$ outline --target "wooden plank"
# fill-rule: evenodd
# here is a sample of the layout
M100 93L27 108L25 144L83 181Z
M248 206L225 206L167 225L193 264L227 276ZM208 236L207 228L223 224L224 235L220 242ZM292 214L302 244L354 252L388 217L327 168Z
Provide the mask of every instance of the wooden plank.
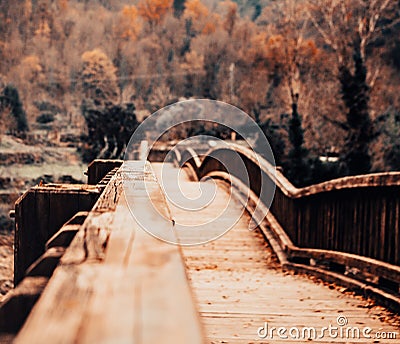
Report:
M16 221L15 242L16 248L14 252L14 282L16 286L24 276L26 269L42 254L44 253L46 241L60 229L64 223L79 211L83 210L88 211L95 203L99 195L99 191L95 186L79 185L59 184L61 185L39 186L33 187L16 202Z
M87 173L86 173L88 177L88 184L91 185L95 185L100 182L101 179L106 176L108 172L110 172L113 168L122 166L123 161L121 160L110 160L96 159L88 165Z
M125 191L129 198L142 213L148 214L148 224L153 228L171 226L171 220L164 199L160 197L160 189L154 177L148 169L143 174L143 165L128 163L111 181L91 212L64 256L44 292L15 341L17 343L46 342L50 337L52 343L153 343L157 342L170 343L203 343L203 334L198 314L194 305L179 247L156 239L141 228L131 215L125 197L120 197L122 190L121 180L131 172L136 175L135 182L129 184ZM150 208L154 202L164 207L164 216L155 216L155 210ZM145 191L145 183L150 191L149 196Z
M271 205L271 210L276 218L297 246L308 248L330 249L365 256L399 266L399 255L390 255L384 243L388 241L394 246L390 251L399 251L400 241L390 239L393 232L398 233L398 226L390 226L385 218L386 209L380 209L394 195L398 198L400 187L400 172L379 173L341 178L302 188L296 188L285 178L279 170L247 148L234 144L229 144L229 147L217 147L200 161L192 158L198 155L191 149L184 149L181 153L181 162L191 166L192 172L196 174L198 179L220 172L226 172L226 166L240 156L246 167L246 171L233 171L238 175L244 173L250 176L250 188L261 197L260 191L263 187L260 183L260 171L265 179L263 184L276 186L275 195ZM326 225L322 219L330 212L330 224ZM357 212L364 214L359 221L354 222L354 216Z
M46 242L45 249L48 250L49 248L56 247L68 247L72 241L74 237L78 231L81 225L77 224L67 224L69 225L65 225Z
M122 179L120 174L114 174L110 181L97 201L92 208L79 231L61 260L62 264L78 264L85 260L102 261L105 256L105 250L111 230L111 222L122 191Z
M8 293L2 302L0 309L0 333L16 333L20 328L24 322L37 299L38 299L44 288L48 280L46 277L26 277L17 287Z
M56 233L47 241L45 246L46 250L52 247L58 247L56 246L64 247L68 247L82 224L83 224L88 215L88 211L79 211L69 220L63 225L60 230Z
M45 277L50 278L58 263L65 251L65 247L53 247L45 251L45 253L41 256L27 269L26 276L41 276Z
M193 247L183 247L188 272L205 328L209 343L258 343L263 342L257 335L257 329L266 322L273 326L314 326L320 329L335 323L338 315L345 315L348 319L350 326L369 326L375 330L398 331L391 323L381 322L379 318L387 315L384 310L371 307L367 301L325 286L310 279L285 273L278 266L272 251L265 243L264 238L258 231L249 231L247 224L249 220L245 214L240 219L230 231L219 239L205 244ZM212 203L213 210L207 207L195 215L201 218L220 212L215 206L225 206L228 195L224 189L218 189L215 199L219 201ZM191 212L170 204L171 212L177 223L181 221L198 221ZM179 186L183 194L191 194L197 185L182 177ZM343 339L333 339L327 338L318 342L343 342ZM234 207L225 216L235 216L231 213L241 208ZM215 222L209 224L209 230L213 233ZM160 166L155 165L156 172L160 173ZM291 342L289 339L275 342ZM266 342L272 342L269 338Z

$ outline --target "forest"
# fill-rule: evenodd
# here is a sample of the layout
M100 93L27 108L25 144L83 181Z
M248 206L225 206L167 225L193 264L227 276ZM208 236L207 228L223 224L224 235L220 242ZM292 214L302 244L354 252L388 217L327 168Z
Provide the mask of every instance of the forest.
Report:
M217 99L237 106L253 117L267 135L275 154L276 161L296 185L304 185L344 175L396 170L400 168L400 0L167 0L16 0L0 1L0 134L22 135L49 125L62 131L67 128L80 138L78 148L86 161L99 156L110 158L120 157L130 134L141 120L156 110L179 99L196 98ZM319 157L331 154L339 156L339 161L325 164Z

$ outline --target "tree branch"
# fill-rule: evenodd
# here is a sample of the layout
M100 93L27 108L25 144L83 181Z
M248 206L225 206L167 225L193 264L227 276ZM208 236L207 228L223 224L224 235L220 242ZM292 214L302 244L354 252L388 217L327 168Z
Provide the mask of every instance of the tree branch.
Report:
M321 35L325 41L325 43L332 47L333 51L337 51L337 45L331 40L329 36L322 28L314 18L308 10L307 9L307 14L309 18L310 19L317 30Z
M328 116L322 114L321 117L325 120L336 126L345 131L348 131L350 129L347 124L337 120L329 118Z
M382 66L378 65L375 70L375 71L370 79L370 81L368 83L371 90L374 88L375 84L380 72L381 68L381 67Z

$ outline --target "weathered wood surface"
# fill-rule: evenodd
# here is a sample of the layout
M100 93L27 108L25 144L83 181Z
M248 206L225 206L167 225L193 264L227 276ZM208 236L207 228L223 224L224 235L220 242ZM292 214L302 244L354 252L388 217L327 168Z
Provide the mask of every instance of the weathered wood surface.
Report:
M275 189L274 197L270 208L275 217L296 246L303 248L311 248L336 251L359 255L382 261L394 265L400 265L400 172L381 173L359 176L346 177L303 188L296 188L278 171L273 166L249 149L231 143L228 147L217 147L203 158L201 165L194 158L187 160L191 156L195 156L195 152L185 151L180 153L192 166L192 171L196 173L198 178L217 171L224 172L227 166L231 166L231 172L240 179L242 175L249 178L250 188L269 206L271 190Z
M83 185L58 185L52 184L43 186L36 186L32 188L19 198L15 206L15 215L16 221L14 259L14 284L17 285L25 275L26 270L45 250L45 243L60 229L63 224L79 211L87 211L91 209L99 196L99 191L95 186Z
M150 202L156 202L161 208L159 187L151 173L143 173L142 163L125 163L122 172L118 172L110 182L61 260L61 265L57 268L42 295L16 339L17 343L203 343L203 335L198 316L189 287L179 247L162 242L145 232L133 219L126 202L126 197L135 204L136 210L150 214L148 225L154 227L171 228L171 219L153 215ZM125 198L122 194L122 178L132 179L125 189ZM150 199L145 189L145 183L150 192Z
M124 161L120 160L97 159L93 161L88 165L87 173L86 171L86 173L88 177L88 184L91 185L95 185L101 181L107 174L109 172L114 168L116 167L120 167Z
M11 342L15 334L20 328L26 319L32 307L39 297L45 287L48 280L46 277L26 277L17 287L9 292L1 303L0 312L0 343L6 343ZM11 335L9 338L1 336L7 333Z
M275 336L273 340L269 338L262 340L257 336L257 330L267 322L269 326L290 328L296 326L301 329L305 326L312 326L318 329L331 324L337 327L336 318L343 314L348 320L348 326L363 328L369 326L375 331L397 332L397 338L400 338L400 330L389 323L381 321L386 314L383 309L371 307L366 301L335 288L331 289L321 283L317 283L305 277L296 276L280 271L270 249L259 232L248 230L248 217L244 214L231 230L219 239L200 246L190 247L182 247L190 279L206 331L209 343L240 343L303 342L300 340L280 339ZM198 224L199 219L209 219L221 213L221 208L226 207L228 195L226 188L219 188L214 200L210 206L193 214L170 204L171 212L177 223ZM199 188L196 183L191 182L181 173L180 187L185 195L192 197L198 195ZM369 342L380 343L397 341L332 338L325 336L320 342ZM224 214L227 216L240 216L240 207L237 205ZM210 222L209 230L214 231L217 226L225 221L222 217L216 222ZM173 178L177 174L172 170L166 174ZM169 192L178 194L179 190L168 189ZM159 175L160 165L154 165Z

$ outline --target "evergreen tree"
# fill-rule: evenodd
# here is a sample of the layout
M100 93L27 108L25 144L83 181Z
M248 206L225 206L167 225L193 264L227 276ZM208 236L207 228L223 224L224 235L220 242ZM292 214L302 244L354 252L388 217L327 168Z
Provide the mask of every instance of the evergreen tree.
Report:
M175 16L179 18L183 12L183 11L185 7L185 0L174 0L173 3L174 12Z
M253 7L253 13L251 17L252 22L253 21L256 21L259 16L261 15L262 11L262 7L260 3L260 0L250 0L249 3L249 5Z
M308 157L308 150L304 146L304 131L302 127L302 122L300 114L298 112L298 108L297 101L294 101L292 105L292 116L289 122L289 140L292 146L288 155L288 161L286 164L287 173L288 177L293 184L299 187L305 185L309 182L310 168L307 161ZM294 99L298 100L298 95L296 95Z
M387 170L391 170L400 171L400 113L392 110L392 111L377 117L377 119L375 122L377 129L382 135L383 140L382 145L384 164Z
M7 85L4 89L0 98L1 102L1 107L4 108L8 107L11 111L11 113L16 123L16 128L17 132L24 132L28 130L28 126L25 111L24 111L22 102L21 102L17 88L11 85Z
M285 144L282 138L282 136L278 131L278 126L272 124L270 118L268 120L262 123L256 122L260 127L268 141L271 147L272 152L273 152L276 165L282 165L283 159L285 148ZM256 142L257 151L263 156L265 152L261 151L259 145L261 144L258 142ZM269 158L266 155L265 158Z
M365 64L357 47L353 57L354 63L354 74L348 68L344 66L340 68L340 77L342 98L348 110L346 117L348 130L346 140L344 156L344 161L350 175L362 174L369 173L371 166L371 158L369 152L369 145L373 137L373 126L369 114L369 88L366 81L367 74Z

